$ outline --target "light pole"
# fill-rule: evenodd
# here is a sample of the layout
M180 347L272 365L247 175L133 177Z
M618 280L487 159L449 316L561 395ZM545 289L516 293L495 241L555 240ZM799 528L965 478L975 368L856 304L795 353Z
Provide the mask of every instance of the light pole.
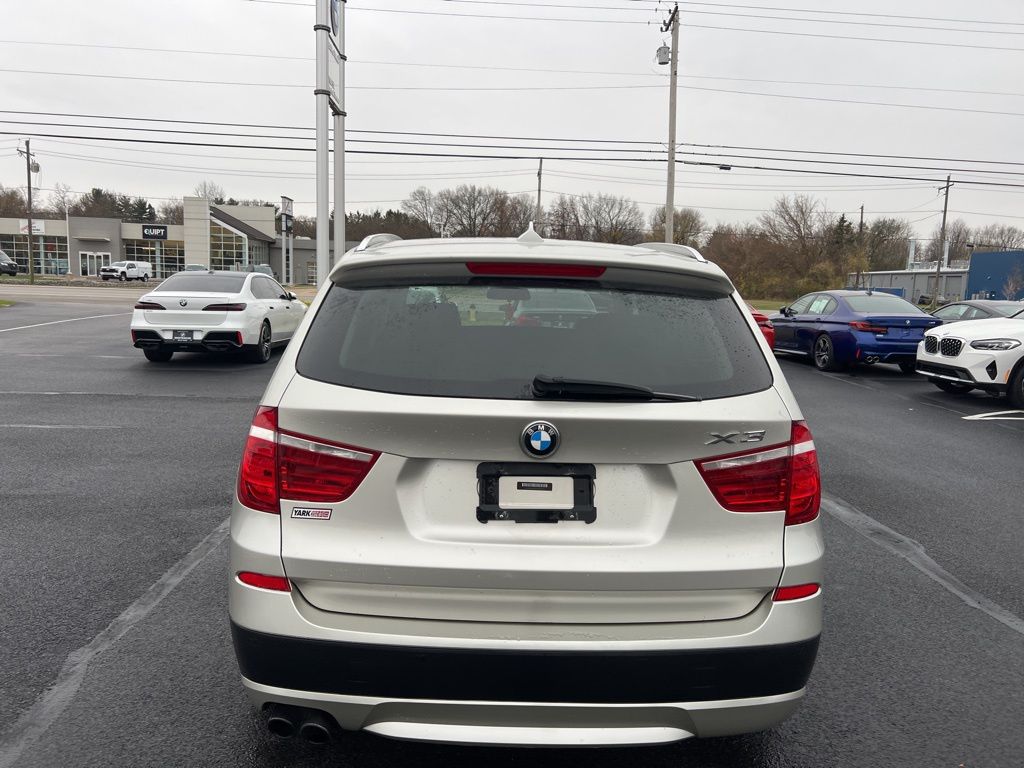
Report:
M674 239L674 197L676 141L676 111L679 31L679 11L677 3L662 27L662 33L671 30L671 50L667 51L664 45L658 51L658 64L670 64L669 132L666 204L665 211L665 243L672 243Z

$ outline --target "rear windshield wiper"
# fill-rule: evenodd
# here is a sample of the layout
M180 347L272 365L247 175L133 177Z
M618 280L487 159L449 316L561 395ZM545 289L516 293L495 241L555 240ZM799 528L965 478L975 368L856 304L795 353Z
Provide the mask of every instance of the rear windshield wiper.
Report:
M659 400L692 402L702 400L698 396L670 393L660 393L643 386L610 382L594 381L537 375L532 382L532 395L538 399L587 400L610 401L648 401Z

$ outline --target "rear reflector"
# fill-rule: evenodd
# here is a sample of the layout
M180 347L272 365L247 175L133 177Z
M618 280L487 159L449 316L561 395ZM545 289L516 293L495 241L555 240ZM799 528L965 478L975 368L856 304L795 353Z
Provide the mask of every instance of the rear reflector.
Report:
M696 467L720 505L733 512L761 512L786 511L785 525L790 525L808 522L817 517L820 503L820 477L813 440L806 423L799 421L792 424L790 444L777 446L696 462Z
M593 265L526 262L467 262L466 267L472 274L491 276L520 276L594 278L602 276L607 268Z
M203 307L203 311L221 311L225 312L242 311L246 309L246 303L223 303L221 304L211 304Z
M819 592L820 588L819 584L814 583L792 586L778 587L773 594L773 601L776 602L795 600L811 596Z
M286 592L290 592L290 583L286 577L277 576L262 574L251 572L239 572L237 575L238 580L249 586L276 591Z
M278 429L277 408L261 406L254 416L240 466L237 489L238 498L242 504L255 510L279 514L281 499L309 502L332 503L345 500L356 490L379 456L378 452L370 451Z

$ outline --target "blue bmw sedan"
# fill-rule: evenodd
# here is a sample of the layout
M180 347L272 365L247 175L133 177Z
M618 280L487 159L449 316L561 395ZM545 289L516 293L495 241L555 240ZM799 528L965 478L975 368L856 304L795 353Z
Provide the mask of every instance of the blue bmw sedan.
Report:
M899 365L904 373L914 373L917 347L926 330L941 324L941 320L924 312L909 302L892 294L855 290L834 290L813 293L803 296L771 317L776 333L775 352L798 355L810 358L819 370L836 371L857 364L891 363Z

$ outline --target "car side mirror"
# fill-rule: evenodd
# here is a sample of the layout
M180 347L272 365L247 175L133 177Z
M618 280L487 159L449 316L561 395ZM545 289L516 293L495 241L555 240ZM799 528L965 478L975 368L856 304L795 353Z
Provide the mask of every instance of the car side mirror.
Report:
M286 297L290 300L298 300L298 297L296 293L292 292L288 292Z
M780 314L787 317L789 316L790 312L789 308L785 306L784 306L779 309Z

